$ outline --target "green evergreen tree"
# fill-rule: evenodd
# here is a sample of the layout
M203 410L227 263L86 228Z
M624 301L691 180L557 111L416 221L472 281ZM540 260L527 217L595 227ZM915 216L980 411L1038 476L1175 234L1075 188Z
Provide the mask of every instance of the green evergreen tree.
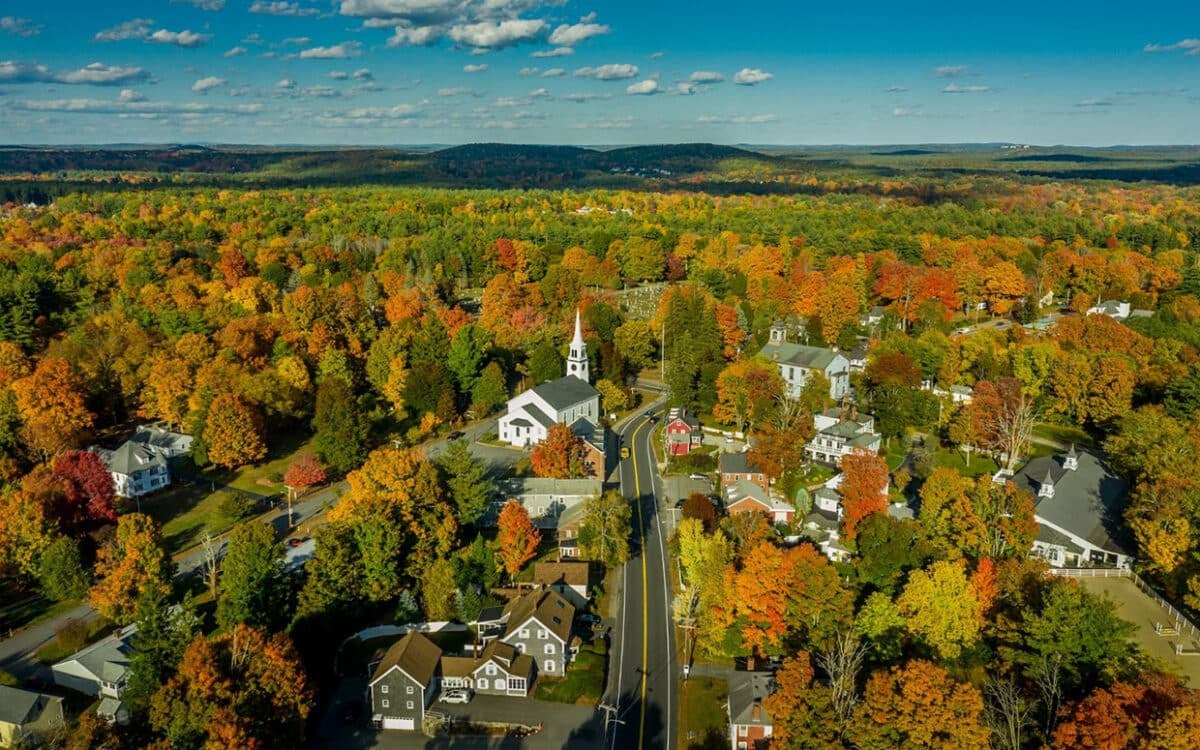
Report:
M490 345L486 332L479 326L473 323L469 323L459 328L452 341L447 358L447 364L456 381L460 392L464 394L471 394L475 385L479 378L485 357Z
M492 484L488 478L486 465L470 453L468 440L461 439L448 442L444 453L438 459L437 463L442 475L443 483L456 507L460 524L473 524L483 513L492 494Z
M85 569L82 563L78 544L71 538L60 535L43 551L38 564L38 579L42 592L47 598L57 601L80 598L85 594L91 582L89 571Z
M315 433L313 446L317 456L323 464L340 473L344 473L362 464L366 457L369 425L361 411L350 387L342 378L334 377L326 380L318 386L316 397L316 410L313 422Z
M507 382L504 371L498 363L494 361L488 364L475 384L472 391L472 402L477 418L492 412L500 405L506 402L508 398Z
M235 527L229 536L227 551L222 565L217 613L217 622L226 629L241 624L272 629L285 620L287 604L287 583L283 567L284 548L276 539L273 527L252 519Z
M543 340L531 352L526 363L527 372L531 380L536 384L557 379L563 376L565 369L565 361L555 345L550 340Z
M133 639L133 650L130 656L130 677L122 698L138 711L147 707L151 697L173 674L187 646L202 629L190 597L173 606L164 590L152 587L145 590L137 602L135 618L137 629Z

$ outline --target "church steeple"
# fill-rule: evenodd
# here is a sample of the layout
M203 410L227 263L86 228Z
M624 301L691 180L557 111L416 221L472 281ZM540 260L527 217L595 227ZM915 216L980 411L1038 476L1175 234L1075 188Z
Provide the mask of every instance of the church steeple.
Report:
M582 337L580 313L577 307L576 313L574 335L570 345L567 363L567 375L576 377L585 382L590 382L589 362L586 347Z

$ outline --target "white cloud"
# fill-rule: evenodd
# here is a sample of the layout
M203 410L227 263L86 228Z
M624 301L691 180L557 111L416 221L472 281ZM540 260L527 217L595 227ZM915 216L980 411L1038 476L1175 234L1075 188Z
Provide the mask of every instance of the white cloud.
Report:
M221 11L225 5L225 0L171 0L172 3L182 3L189 4L201 10L210 11Z
M433 26L415 27L397 26L392 37L388 39L387 46L392 47L409 45L414 46L426 46L436 41L444 32L443 27Z
M725 76L718 72L712 71L694 71L689 76L688 81L694 83L715 83L725 81Z
M298 56L302 59L343 59L361 56L361 43L357 41L347 41L333 46L318 46L301 51Z
M107 114L114 113L137 114L180 114L199 115L215 113L245 115L261 113L264 106L260 103L232 105L220 105L196 102L155 102L142 99L131 101L118 99L114 100L106 100L79 98L49 100L24 100L13 103L17 109L34 112L52 112L86 114Z
M19 61L0 61L0 83L18 84L25 83L54 83L88 85L119 85L146 81L150 79L149 73L140 67L132 66L112 66L97 62L92 63L82 68L68 71L55 71L42 64Z
M335 80L346 80L349 78L349 74L344 71L332 71L328 73L328 77Z
M473 89L465 87L451 87L439 89L436 94L440 97L476 96L477 92Z
M907 87L900 85L893 85L884 90L889 93L898 93L905 92L909 90Z
M12 35L22 37L32 37L37 35L43 30L44 26L40 24L35 24L31 19L11 16L0 17L0 31Z
M978 93L987 92L991 90L989 86L983 85L961 85L954 83L950 83L941 91L944 93Z
M551 78L560 77L565 75L567 71L562 68L550 68L543 72L542 75L543 78Z
M574 54L574 49L571 47L559 47L549 50L540 50L533 52L530 56L534 58L552 58L569 56Z
M569 129L578 129L582 130L595 129L601 130L620 129L627 129L632 127L637 121L634 116L624 116L605 120L591 121L568 124Z
M1116 102L1112 99L1107 97L1101 98L1091 98L1082 100L1074 104L1075 107L1084 108L1098 108L1115 106Z
M934 76L942 78L957 78L964 74L967 70L967 66L961 65L945 65L934 68Z
M697 85L686 81L677 83L674 89L674 93L681 95L693 95L700 89Z
M654 79L646 79L630 85L625 90L627 94L636 95L649 95L657 93L659 89L658 81Z
M639 72L638 66L629 64L607 64L596 67L584 67L574 70L574 77L588 77L600 80L618 80L636 77Z
M276 88L285 90L294 89L297 85L295 79L285 78L278 81L275 85Z
M536 67L528 66L530 67L522 67L517 73L522 77L528 77L536 75L540 72L540 68Z
M570 25L564 24L555 28L548 38L549 43L557 46L572 47L593 37L609 33L611 29L608 25L594 23L596 13L592 13L580 19L579 23Z
M329 86L310 86L299 90L303 96L329 98L336 97L341 95L337 89Z
M656 60L662 58L666 53L661 51L657 51L652 53L647 58L651 60Z
M192 92L202 93L221 86L226 83L226 79L214 76L209 76L195 81L191 87Z
M755 85L769 80L773 78L773 74L757 69L743 68L736 73L733 78L733 82L738 85Z
M463 67L463 72L468 73L475 73L488 71L489 66L486 64L468 64Z
M758 115L707 115L698 117L697 122L703 124L736 124L740 125L749 124L763 124L777 122L780 118L774 114L760 114Z
M582 103L595 100L612 98L610 96L591 93L572 93L559 97L564 100L578 103Z
M535 39L544 31L547 25L545 21L538 19L507 19L498 21L485 21L467 24L455 24L449 28L447 34L454 42L481 49L499 49Z
M902 107L895 107L892 113L894 117L907 117L913 114L910 110Z
M1200 56L1200 39L1192 38L1186 38L1172 44L1163 45L1159 44L1146 44L1143 49L1144 52L1155 53L1159 52L1182 51L1188 56Z
M249 50L244 46L235 46L224 53L224 58L230 58L240 56L246 54Z
M119 92L118 101L123 102L138 102L145 101L146 97L140 93L132 89L124 89Z
M352 78L357 81L369 81L374 80L374 76L370 69L365 67L355 70L351 75Z
M498 107L512 107L521 106L528 103L526 100L512 97L500 97L493 102L493 106Z
M284 45L305 46L311 43L312 39L306 36L301 36L299 37L289 37L282 40L281 44Z
M286 2L282 0L269 1L257 0L249 8L249 13L294 17L315 15L319 13L319 9L304 7L295 2Z
M154 23L153 19L141 18L135 18L99 32L92 37L96 41L107 42L122 41L132 39L144 39L150 34L150 26Z
M241 40L241 44L261 45L265 43L265 41L257 31L248 35Z
M187 30L177 32L164 29L160 29L145 37L146 42L161 44L167 44L185 48L193 48L204 46L209 40L209 35L197 33Z
M545 98L550 96L550 91L546 88L543 87L530 91L528 95L527 95L530 99Z

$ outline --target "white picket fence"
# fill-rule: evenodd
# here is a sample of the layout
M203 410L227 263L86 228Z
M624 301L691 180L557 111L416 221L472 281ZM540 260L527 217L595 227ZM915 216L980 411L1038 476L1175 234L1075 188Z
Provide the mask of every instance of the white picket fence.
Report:
M1195 639L1200 639L1200 629L1194 624L1181 612L1151 587L1139 576L1133 571L1126 569L1094 568L1052 568L1048 572L1053 575L1076 578L1114 577L1131 579L1138 589L1151 598L1163 608L1173 620L1173 626L1179 634L1189 636Z

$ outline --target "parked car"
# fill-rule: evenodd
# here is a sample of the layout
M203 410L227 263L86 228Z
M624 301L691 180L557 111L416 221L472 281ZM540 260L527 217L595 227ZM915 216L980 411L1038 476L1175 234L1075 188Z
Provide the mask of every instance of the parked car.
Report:
M464 437L464 431L457 430L452 432L447 436L447 440L456 440Z
M579 621L586 624L591 624L593 625L601 622L601 618L596 615L588 613L584 613L577 616Z
M689 479L696 480L707 480L710 478L706 474L700 473L693 473L689 475Z
M292 538L287 541L288 546L294 548L301 546L305 540L301 538Z
M455 689L448 689L443 691L440 698L441 702L453 704L465 704L469 703L472 697L472 691L468 688L457 688Z
M655 422L657 418L653 413L648 411L643 415L647 420L651 422Z

